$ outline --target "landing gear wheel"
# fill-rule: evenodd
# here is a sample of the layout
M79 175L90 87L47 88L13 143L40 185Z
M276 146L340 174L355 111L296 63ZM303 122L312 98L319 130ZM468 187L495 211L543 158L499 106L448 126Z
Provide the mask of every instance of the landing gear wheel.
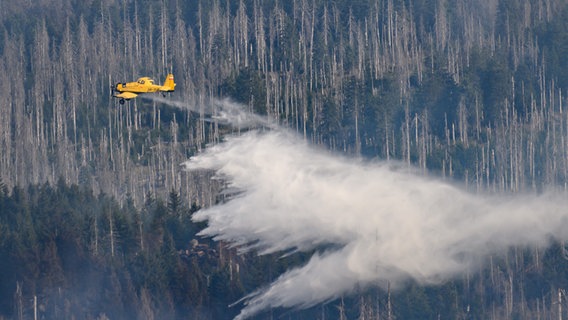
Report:
M119 102L122 106L125 102L125 100L124 99L120 99Z

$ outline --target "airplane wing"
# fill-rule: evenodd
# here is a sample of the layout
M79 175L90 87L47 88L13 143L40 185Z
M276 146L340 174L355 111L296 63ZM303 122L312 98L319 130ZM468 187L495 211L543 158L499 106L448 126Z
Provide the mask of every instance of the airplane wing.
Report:
M112 96L119 98L125 99L127 100L135 98L139 95L138 94L131 92L123 92L119 94L115 94Z

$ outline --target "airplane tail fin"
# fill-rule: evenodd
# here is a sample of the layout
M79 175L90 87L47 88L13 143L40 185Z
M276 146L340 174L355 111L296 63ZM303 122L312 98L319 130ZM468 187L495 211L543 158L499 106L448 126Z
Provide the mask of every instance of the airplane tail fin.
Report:
M162 86L165 92L166 91L173 92L175 89L176 83L175 85L174 78L174 77L172 73L171 73L167 75L165 80L163 86Z

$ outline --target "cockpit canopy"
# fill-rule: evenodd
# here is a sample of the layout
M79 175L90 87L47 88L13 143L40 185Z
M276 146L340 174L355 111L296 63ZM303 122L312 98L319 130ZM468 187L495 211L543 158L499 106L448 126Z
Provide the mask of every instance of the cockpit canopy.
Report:
M139 84L154 84L154 82L151 78L147 77L141 77L143 78L139 78L137 82Z

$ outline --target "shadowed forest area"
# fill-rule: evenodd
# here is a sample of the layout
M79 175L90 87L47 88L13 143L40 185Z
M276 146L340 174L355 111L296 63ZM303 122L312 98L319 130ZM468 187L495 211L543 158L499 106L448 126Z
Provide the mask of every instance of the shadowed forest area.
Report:
M40 0L0 2L0 141L0 281L0 319L52 318L63 319L230 319L238 314L239 304L228 306L293 266L306 262L307 256L295 254L283 259L276 255L239 255L225 244L195 235L204 226L190 221L193 212L216 203L221 185L211 181L211 173L182 171L180 164L233 130L208 119L205 111L194 112L139 98L121 106L111 96L111 85L149 75L159 82L172 70L178 87L167 99L205 107L211 98L230 98L248 111L265 117L302 135L308 142L348 156L399 161L419 169L420 174L443 177L473 192L510 194L568 188L568 115L565 98L568 85L568 6L564 0L289 0L163 1L135 0ZM353 295L304 310L271 310L256 319L560 319L567 316L568 257L564 243L556 243L546 251L513 247L505 256L491 257L488 268L438 286L420 286L411 282L399 292L365 287Z

